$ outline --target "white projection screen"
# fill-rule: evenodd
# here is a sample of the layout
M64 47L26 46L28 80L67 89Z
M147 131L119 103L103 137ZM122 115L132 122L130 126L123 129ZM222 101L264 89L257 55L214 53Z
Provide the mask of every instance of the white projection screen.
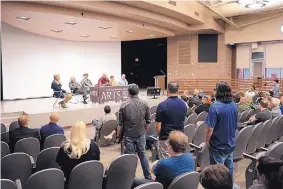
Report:
M82 74L85 72L89 73L89 77L95 85L102 73L106 73L108 75L114 75L118 79L121 73L121 42L75 42L56 39L34 34L14 27L4 23L2 23L2 44L3 92L3 99L31 98L36 97L52 96L51 83L53 79L53 75L57 73L61 75L61 81L64 89L69 90L68 84L71 76L75 76L78 82L80 82L82 78Z

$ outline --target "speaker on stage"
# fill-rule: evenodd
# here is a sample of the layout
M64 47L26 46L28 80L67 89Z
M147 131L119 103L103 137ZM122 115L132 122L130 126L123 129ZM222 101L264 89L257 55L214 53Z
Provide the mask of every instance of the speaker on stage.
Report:
M155 96L160 96L161 90L161 88L153 87L148 87L147 90L147 96L153 96L153 100L154 99L158 98Z

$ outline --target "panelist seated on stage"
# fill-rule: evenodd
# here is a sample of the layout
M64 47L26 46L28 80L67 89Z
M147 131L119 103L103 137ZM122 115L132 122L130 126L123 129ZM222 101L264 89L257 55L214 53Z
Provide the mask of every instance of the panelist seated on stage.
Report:
M112 74L110 77L110 85L113 86L117 86L117 82L115 80L114 76Z
M83 96L83 101L84 99L83 103L86 104L87 104L86 99L87 101L88 96L87 98L87 90L86 88L82 88L82 86L77 82L76 81L75 77L71 77L69 84L69 87L73 94L82 94Z
M81 85L83 90L87 90L87 93L91 92L90 91L90 86L94 86L93 85L90 79L88 79L88 73L84 73L83 76L83 80L81 81Z
M52 81L51 88L53 91L54 92L53 95L55 98L63 98L63 100L58 104L63 108L67 108L67 105L66 104L72 99L72 95L66 92L66 90L62 89L62 85L60 80L60 76L59 74L55 74L54 76L54 80Z
M123 86L129 85L128 84L128 80L127 82L126 75L124 74L122 74L121 78L118 83L118 85Z
M110 85L110 80L108 79L106 74L104 73L103 72L102 77L99 78L98 83L99 86L105 86Z

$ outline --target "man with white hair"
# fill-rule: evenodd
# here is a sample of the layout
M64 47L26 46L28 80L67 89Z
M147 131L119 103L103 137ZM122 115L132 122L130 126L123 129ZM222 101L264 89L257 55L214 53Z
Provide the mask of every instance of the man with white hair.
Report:
M127 86L128 84L128 80L127 82L125 74L122 74L121 78L118 83L118 85L123 86Z
M73 78L72 76L69 83L69 87L73 94L82 94L83 96L83 101L84 99L83 103L86 104L88 103L86 101L88 97L87 96L87 89L83 88L77 81L76 83L76 79L73 75Z
M279 105L280 107L280 100L277 98L273 98L275 97L271 98L269 105L270 109L271 107L272 118L274 118L281 115L281 111Z
M107 77L106 73L104 73L103 72L102 77L99 78L98 83L99 86L106 86L110 84L110 81Z

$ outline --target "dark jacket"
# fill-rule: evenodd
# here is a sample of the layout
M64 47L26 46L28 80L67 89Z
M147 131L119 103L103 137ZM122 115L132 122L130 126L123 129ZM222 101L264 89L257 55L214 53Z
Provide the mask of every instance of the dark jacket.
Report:
M53 79L51 86L51 88L53 91L54 92L53 95L55 98L64 98L64 94L62 94L67 92L63 89L62 90L62 85L60 82L59 84L54 80Z
M55 123L49 123L49 124L42 126L40 130L41 142L41 146L43 146L45 139L49 136L55 134L60 134L64 135L64 131L62 127L61 127Z
M21 140L21 139L30 137L37 138L38 140L40 139L39 134L39 133L38 129L31 129L27 127L21 127L20 125L20 127L13 130L9 131L10 148L11 152L14 152L14 147L17 141Z
M210 108L210 104L201 104L200 106L195 109L195 113L198 114L199 114L204 111L207 112L208 112L209 108Z

